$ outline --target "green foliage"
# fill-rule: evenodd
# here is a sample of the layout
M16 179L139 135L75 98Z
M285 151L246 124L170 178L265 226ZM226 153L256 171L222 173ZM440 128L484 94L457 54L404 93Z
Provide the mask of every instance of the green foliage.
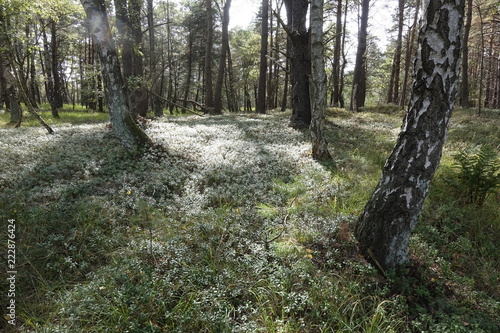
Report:
M454 166L457 170L453 184L458 190L462 192L466 199L466 203L472 203L478 206L482 206L490 194L495 194L500 186L500 161L496 152L493 148L487 145L483 145L469 150L463 150L454 156L455 162Z
M65 105L63 109L59 111L60 118L53 118L50 110L50 106L46 105L42 105L42 111L38 112L43 119L50 125L70 124L74 125L94 123L103 123L109 121L109 114L107 113L89 112L85 109L79 106L73 110L73 107L69 105ZM24 111L21 127L39 127L40 125L39 121L32 115ZM9 124L10 118L10 113L5 112L0 114L0 128L12 126Z
M102 124L74 126L61 125L54 136L41 135L35 128L2 129L6 163L0 181L0 217L16 218L19 232L18 316L23 329L41 332L374 332L497 332L500 313L498 286L500 268L498 203L490 197L482 206L464 205L452 195L448 179L454 173L452 151L458 151L464 143L460 140L451 141L417 229L411 239L412 264L402 272L383 277L358 254L352 231L358 215L379 177L381 162L393 146L401 115L384 111L355 114L338 109L329 111L327 134L335 144L336 168L325 167L309 158L309 137L287 127L289 117L280 113L260 117L237 116L212 118L172 117L151 123L151 137L168 147L168 154L161 148L134 154L123 149Z

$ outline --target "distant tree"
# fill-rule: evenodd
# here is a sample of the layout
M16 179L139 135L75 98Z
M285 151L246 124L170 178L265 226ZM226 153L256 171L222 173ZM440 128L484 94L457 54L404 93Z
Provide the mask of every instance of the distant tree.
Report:
M408 33L406 47L405 59L404 68L404 76L402 86L402 91L399 102L399 105L403 107L407 104L407 94L409 84L408 83L410 75L410 66L412 61L414 57L414 49L415 41L418 29L418 21L420 6L420 0L416 0L414 8L413 18L413 22Z
M358 35L358 43L355 64L354 74L352 88L350 109L353 111L358 112L360 107L363 107L365 103L366 93L366 61L367 39L367 32L370 0L362 0L361 7L361 14Z
M45 74L47 83L46 87L47 93L47 98L51 107L52 116L55 118L60 118L58 110L63 107L63 97L62 66L59 48L60 46L57 26L57 22L51 17L47 25L49 27L50 35L50 40L45 28L42 28L43 39L44 41Z
M309 0L284 0L287 16L287 20L286 29L290 43L288 53L290 60L290 76L291 94L292 114L290 122L291 126L297 128L302 128L309 127L311 120L311 111L309 91L309 77L311 69L311 64L309 44L309 33L306 27L306 20L309 4Z
M419 34L419 48L415 65L415 77L412 88L411 101L400 133L395 146L383 169L381 178L356 225L355 232L361 253L370 261L383 270L397 267L408 262L408 249L410 234L415 227L435 171L439 164L457 92L464 10L463 1L453 0L436 0L427 2L427 8L424 13L423 24Z
M324 11L324 0L311 0L311 6L310 19L311 69L310 92L311 99L312 117L310 126L312 142L312 157L318 159L325 159L330 158L326 140L324 136L325 111L326 103L326 75L324 65L323 19Z
M114 0L116 11L116 20L121 42L121 60L124 79L130 106L133 116L146 116L148 108L148 96L145 90L143 81L144 69L142 47L142 38L141 13L143 0Z
M124 82L120 68L118 56L112 35L104 2L100 0L80 0L85 10L89 24L90 33L95 42L100 60L107 104L110 114L110 118L114 133L126 148L130 149L134 149L151 144L149 137L138 127L133 118L132 113L129 107L124 89Z
M212 0L205 0L207 20L206 23L206 47L204 63L205 86L205 107L208 112L212 111L214 107L213 82L212 63L213 38L214 31L214 24Z
M334 49L332 74L333 76L333 82L332 105L339 107L344 107L344 101L342 96L341 77L341 69L340 62L341 56L342 40L345 30L342 23L342 0L337 0L336 14L335 37L335 42Z
M24 102L29 112L45 127L49 134L53 134L53 130L36 111L28 95L27 78L19 61L19 57L18 49L14 45L18 46L22 40L15 40L18 32L14 23L18 23L30 19L34 16L34 3L30 1L23 1L13 0L3 4L0 9L0 93L8 111L11 111L11 121L16 123L16 128L20 126L22 119L22 110L20 102Z
M256 103L256 113L266 113L266 95L267 73L268 40L269 32L269 0L262 0L261 38L260 57L259 76L258 91L258 95Z
M468 56L469 50L469 38L472 20L473 6L473 0L467 0L467 4L466 17L464 28L463 46L462 63L462 72L460 90L460 103L462 107L469 107L469 73L468 75L469 67L469 54Z
M397 103L399 100L399 83L401 63L402 47L403 36L404 18L405 0L398 0L398 32L396 42L396 46L394 54L393 63L390 79L389 90L387 99L387 103Z
M156 23L154 19L154 7L153 0L147 0L147 20L149 55L149 66L151 89L154 94L151 99L150 105L154 115L158 117L162 116L164 103L161 97L162 91L162 73L158 76L158 71L162 72L160 66L158 64L159 53L156 46L157 42L156 29ZM166 6L170 6L169 0Z
M226 67L227 57L229 46L229 40L228 27L230 18L229 15L231 3L231 0L226 0L223 8L222 19L222 32L221 51L219 59L219 64L214 96L214 105L213 114L222 114L222 93Z

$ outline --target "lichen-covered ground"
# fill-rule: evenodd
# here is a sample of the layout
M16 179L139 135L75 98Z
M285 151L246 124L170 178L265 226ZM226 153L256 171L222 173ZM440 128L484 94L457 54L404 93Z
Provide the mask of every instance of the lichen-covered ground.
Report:
M0 129L1 168L0 173L0 212L2 220L15 219L17 252L16 328L2 322L5 329L44 332L457 332L495 332L499 327L500 309L498 287L498 237L499 233L498 200L493 194L481 208L464 205L447 180L454 178L453 153L465 147L500 143L493 125L500 121L495 111L477 120L461 110L453 126L441 168L411 245L412 264L404 273L382 276L358 255L351 229L378 179L379 172L394 143L403 114L378 110L355 114L342 110L329 110L326 130L334 162L320 163L311 158L308 132L290 129L286 112L266 115L228 115L213 117L167 117L149 122L146 131L157 147L136 153L125 151L103 122L90 125L56 124L53 136L39 128ZM466 268L482 260L481 268ZM9 300L2 294L2 304Z

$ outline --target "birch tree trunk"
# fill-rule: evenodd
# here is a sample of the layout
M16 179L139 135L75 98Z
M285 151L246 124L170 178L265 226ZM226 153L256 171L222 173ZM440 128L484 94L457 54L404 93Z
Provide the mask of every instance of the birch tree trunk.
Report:
M361 253L370 261L383 270L397 267L408 262L408 248L410 235L415 227L435 171L439 165L451 115L457 93L464 8L464 0L435 0L427 2L427 9L424 14L419 35L419 48L415 65L415 75L409 107L396 144L385 165L379 182L356 225L355 232Z
M324 65L323 25L323 12L324 0L311 0L310 24L311 64L311 79L309 85L310 89L312 116L310 127L312 143L312 157L318 159L326 159L330 157L327 146L327 142L323 135L323 131L325 119L326 95L326 75Z
M139 128L133 119L129 108L124 90L124 82L121 73L117 54L114 42L112 37L104 2L99 0L81 0L89 22L89 31L96 45L101 64L101 70L103 78L107 105L110 113L110 118L114 133L126 148L131 149L136 149L143 146L152 144L149 137Z

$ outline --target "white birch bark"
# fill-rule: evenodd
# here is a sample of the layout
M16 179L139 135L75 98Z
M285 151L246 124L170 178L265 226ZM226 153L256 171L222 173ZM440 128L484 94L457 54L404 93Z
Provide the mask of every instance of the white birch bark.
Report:
M80 0L85 10L89 24L90 33L97 46L99 56L101 64L101 69L104 85L107 105L110 113L110 118L113 130L115 134L125 147L129 149L136 149L142 146L151 144L149 137L139 128L133 119L129 108L124 90L124 84L120 69L118 57L112 36L105 7L103 2L98 0Z
M361 253L369 260L382 269L393 268L408 262L408 248L410 235L416 225L433 176L439 164L457 92L464 10L464 0L434 0L428 2L419 35L419 47L415 64L415 77L412 87L412 93L409 107L395 147L385 165L379 182L357 223L355 233L359 243Z

